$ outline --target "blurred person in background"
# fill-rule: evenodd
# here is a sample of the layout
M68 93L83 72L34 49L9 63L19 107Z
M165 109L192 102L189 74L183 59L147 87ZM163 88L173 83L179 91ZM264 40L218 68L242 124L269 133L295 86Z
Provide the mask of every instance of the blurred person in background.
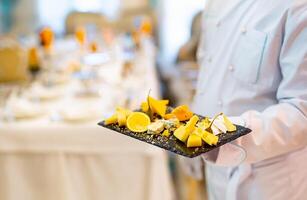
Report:
M198 60L200 67L197 90L193 105L195 112L205 116L212 116L216 113L223 111L226 115L232 116L233 121L238 124L244 125L252 129L251 133L234 142L246 150L246 160L234 167L220 167L218 163L205 165L209 200L217 199L221 200L228 199L253 200L268 199L273 200L306 199L307 185L307 65L307 0L258 1L250 0L232 0L228 1L218 0L209 0L203 13L202 26L207 28L202 30L202 34L198 52ZM185 160L185 168L187 172L199 178L202 161L200 158ZM215 158L216 162L222 162L237 155L227 147L221 147ZM208 159L208 155L204 154L203 158Z

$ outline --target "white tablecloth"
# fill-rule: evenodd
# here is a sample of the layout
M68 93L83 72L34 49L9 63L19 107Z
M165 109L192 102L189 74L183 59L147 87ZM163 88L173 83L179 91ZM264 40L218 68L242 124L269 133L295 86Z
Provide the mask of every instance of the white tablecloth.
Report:
M94 199L119 200L168 200L173 199L173 192L168 167L166 153L160 149L134 140L126 136L120 135L96 125L99 119L83 123L69 123L61 121L51 121L49 117L37 118L39 119L21 120L10 122L0 122L0 199L11 200L29 199L34 200L62 200ZM159 90L154 68L150 68L145 78L153 92L157 94ZM106 94L104 98L109 98Z

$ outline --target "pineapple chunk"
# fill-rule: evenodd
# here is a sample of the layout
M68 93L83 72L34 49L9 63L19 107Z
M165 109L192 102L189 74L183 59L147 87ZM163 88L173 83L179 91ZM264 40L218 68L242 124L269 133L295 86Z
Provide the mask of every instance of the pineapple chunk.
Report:
M231 132L236 131L236 126L227 118L229 117L225 117L227 116L223 114L224 122L224 123L226 127L227 131Z
M112 115L112 116L108 118L104 121L105 125L115 124L117 121L117 114L116 114Z
M219 137L207 131L204 131L201 137L206 143L212 146L212 145L216 145L218 141Z
M193 134L191 134L188 139L187 143L187 147L198 147L202 146L202 138L200 136Z
M190 119L187 123L185 127L186 127L186 129L189 134L193 132L196 124L197 123L199 119L197 115L195 115L191 118Z
M190 134L190 132L188 132L185 126L180 126L179 128L175 130L174 135L176 138L183 142L186 142Z
M119 127L120 126L126 126L126 122L127 118L131 113L132 112L128 110L120 107L119 106L116 110L116 113Z
M163 136L168 137L170 136L170 132L168 130L164 130L162 134Z
M125 113L123 112L118 112L117 115L118 121L118 125L121 126L125 126L126 125L126 121L127 117Z
M203 130L202 128L198 127L196 127L192 133L193 134L201 137L202 136L204 131Z

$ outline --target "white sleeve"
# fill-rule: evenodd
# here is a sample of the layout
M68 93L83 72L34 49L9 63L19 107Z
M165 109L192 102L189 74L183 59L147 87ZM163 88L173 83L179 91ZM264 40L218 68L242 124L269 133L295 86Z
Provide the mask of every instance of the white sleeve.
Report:
M255 111L251 110L243 113L241 117L245 120L246 125L251 128L253 132L237 140L235 142L244 147L248 155L247 162L255 162L290 152L303 147L307 145L307 7L305 2L304 4L289 10L284 30L284 35L282 47L279 58L282 78L276 94L278 104L268 107L262 112Z

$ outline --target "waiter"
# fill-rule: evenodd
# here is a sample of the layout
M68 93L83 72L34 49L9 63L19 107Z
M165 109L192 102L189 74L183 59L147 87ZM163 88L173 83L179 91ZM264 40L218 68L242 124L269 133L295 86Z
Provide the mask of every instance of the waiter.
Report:
M209 196L209 200L237 200L260 200L264 199L275 200L300 200L307 199L307 74L307 0L282 0L278 1L256 0L208 0L203 15L203 31L198 53L200 69L197 90L193 106L195 112L207 116L212 116L222 111L229 116L234 116L246 126L253 132L235 141L246 150L247 156L243 163L235 167L220 167L216 165L206 165L206 174ZM188 161L187 167L195 174L201 162L197 159ZM222 147L218 155L219 160L233 156L231 151L223 151Z

